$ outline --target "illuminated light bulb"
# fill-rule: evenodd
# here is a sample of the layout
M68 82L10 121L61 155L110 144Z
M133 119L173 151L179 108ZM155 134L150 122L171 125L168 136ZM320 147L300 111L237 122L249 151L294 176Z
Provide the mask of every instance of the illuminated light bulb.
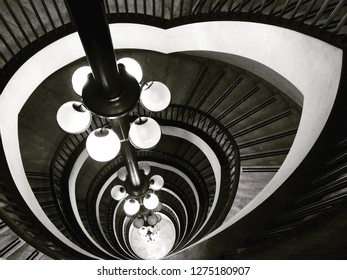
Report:
M130 216L134 215L138 212L140 208L140 204L136 199L132 198L130 199L128 199L124 204L124 210L126 214Z
M90 157L97 161L104 162L109 161L116 157L120 150L120 146L121 146L119 138L113 130L105 128L101 128L93 131L87 138L86 145L87 151Z
M72 76L72 86L74 90L78 95L82 96L82 90L87 81L87 78L90 73L92 73L91 67L87 66L82 66L75 71Z
M84 131L90 126L92 119L91 113L85 108L81 102L71 101L64 104L58 109L56 117L58 124L64 131L68 133L75 134L80 133Z
M143 236L147 235L147 231L148 231L146 227L142 226L139 230L139 234Z
M159 200L157 196L158 195L156 195L152 193L148 193L150 194L146 194L144 200L143 199L143 204L147 209L151 210L155 209L158 205L159 204Z
M162 83L157 81L153 81L146 84L142 89L142 91L140 97L140 101L142 105L146 110L150 111L157 112L161 111L165 109L169 106L171 99L171 95L170 91L166 85Z
M126 194L125 188L124 187L120 185L118 185L114 186L111 190L111 196L113 199L118 201L124 198Z
M161 189L164 185L164 179L159 175L155 175L150 178L150 188L153 190L157 191Z
M117 64L122 64L125 66L125 70L138 81L139 84L142 80L143 76L143 72L141 67L139 63L135 60L134 59L125 57L126 58L122 58L117 61Z
M161 136L161 129L158 123L154 119L145 117L140 117L133 122L130 127L129 133L129 137L130 141L136 148L143 149L150 149L157 145L160 140Z

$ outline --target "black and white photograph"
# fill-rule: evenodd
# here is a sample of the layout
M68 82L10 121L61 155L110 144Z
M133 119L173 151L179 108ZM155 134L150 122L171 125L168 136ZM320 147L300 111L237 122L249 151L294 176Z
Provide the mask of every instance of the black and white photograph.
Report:
M0 0L0 270L5 272L5 279L36 276L38 280L52 276L65 277L137 279L189 278L210 279L242 278L247 279L288 279L307 277L340 279L347 257L347 87L347 0Z

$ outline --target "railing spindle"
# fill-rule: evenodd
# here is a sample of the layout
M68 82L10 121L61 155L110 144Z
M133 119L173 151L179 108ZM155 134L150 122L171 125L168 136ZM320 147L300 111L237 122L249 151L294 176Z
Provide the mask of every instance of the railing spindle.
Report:
M321 7L311 23L309 24L312 26L316 25L316 24L321 17L328 6L330 4L331 0L325 0L325 1Z
M108 1L109 0L104 0L105 10L106 8L106 13L109 17L111 13L110 11L110 7Z
M343 28L347 21L347 12L337 25L335 29L331 32L334 34L336 34Z
M329 16L328 19L327 19L322 27L323 30L326 30L329 26L330 24L333 20L340 10L345 4L346 0L340 0L338 4L335 7L335 8Z
M20 0L16 0L17 3L22 13L30 27L36 39L40 38L39 37L38 34L35 29L31 21L28 16L28 15L23 6Z
M0 18L4 25L7 31L12 38L15 43L20 50L24 49L23 48L19 42L18 38L16 36L12 30L9 26L2 14L0 14ZM8 49L11 49L11 47L9 47L9 43L8 45L7 43Z
M22 24L21 24L13 11L13 10L10 5L9 5L7 0L3 0L5 4L6 7L10 13L17 26L27 43L28 44L30 44L30 40L27 35L22 26Z
M56 1L58 0L53 0L53 4L56 11L59 19L61 23L61 26L64 26L65 24L60 10Z
M3 34L0 34L0 38L3 43L5 46L7 50L12 56L13 57L15 57L15 54L13 50L8 43L7 40L5 40L3 36L1 35Z
M53 30L56 28L54 21L50 13L46 4L44 0L41 0L41 2L45 11L46 14L48 18Z
M30 5L33 10L36 17L45 35L47 34L47 30L43 23L41 18L38 12L36 7L33 3L32 0L29 0Z
M125 12L126 16L130 15L129 14L128 0L124 0Z

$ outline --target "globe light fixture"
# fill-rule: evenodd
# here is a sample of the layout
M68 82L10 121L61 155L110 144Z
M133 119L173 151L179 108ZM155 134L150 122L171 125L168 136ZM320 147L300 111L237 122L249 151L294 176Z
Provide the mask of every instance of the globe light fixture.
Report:
M150 173L150 168L149 164L144 162L140 162L139 164L139 168L144 171L144 174L147 175Z
M153 208L153 212L160 212L162 210L163 206L161 202L159 201L158 205L154 210Z
M143 205L148 209L152 210L156 208L158 206L159 202L159 198L153 193L147 193L144 198L143 201Z
M95 160L100 162L104 162L109 161L116 157L120 150L120 140L117 135L113 130L106 128L101 128L93 131L88 137L86 143L86 148L89 156Z
M87 78L90 73L92 73L92 70L90 66L82 66L75 71L72 76L72 86L75 92L80 96L82 96L82 90L84 86L87 81Z
M139 229L139 234L143 236L146 236L147 234L147 230L148 232L147 227L143 226Z
M127 200L126 201L124 204L124 210L126 214L130 216L134 215L138 212L140 208L140 204L136 199L132 198L131 198Z
M146 117L140 117L133 122L130 127L129 134L129 140L136 148L141 149L150 149L156 146L161 138L161 129L158 123L154 119Z
M119 201L123 199L125 197L126 193L125 189L124 187L120 185L118 185L114 186L111 190L111 195L113 199Z
M170 91L166 85L158 81L151 81L153 82L146 83L142 90L140 97L140 101L142 105L146 110L150 111L157 112L161 111L165 109L169 106L171 99L171 95Z
M139 63L135 60L131 58L125 57L120 59L117 62L118 66L119 64L123 64L125 66L125 70L136 79L139 84L142 81L143 75L142 69Z
M58 124L64 131L68 133L75 134L82 133L90 126L92 119L91 113L85 108L81 102L71 101L64 104L58 109L56 117Z
M159 191L164 185L164 179L159 175L155 175L151 177L149 183L150 181L150 188L155 191Z
M158 219L157 223L158 223L162 220L162 216L158 214L154 214L156 215Z
M117 177L122 181L125 181L128 174L125 167L123 167L119 169L117 173Z
M133 222L134 227L138 229L139 229L143 227L145 223L144 219L140 216L138 217L136 217Z
M157 224L159 219L157 216L158 215L153 214L147 217L147 221L150 226L153 226Z

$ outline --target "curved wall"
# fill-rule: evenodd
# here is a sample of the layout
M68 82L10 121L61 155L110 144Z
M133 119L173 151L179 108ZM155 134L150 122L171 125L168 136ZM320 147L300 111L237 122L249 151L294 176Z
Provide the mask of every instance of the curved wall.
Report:
M115 48L128 48L152 50L165 53L195 51L217 52L246 58L250 61L256 61L259 68L262 64L268 71L275 71L278 77L282 77L303 95L303 109L299 128L291 149L281 168L260 194L250 203L220 228L209 235L212 236L238 220L254 209L268 197L283 183L302 161L315 142L324 126L332 108L337 91L341 73L342 63L342 50L323 42L296 32L273 26L246 22L205 22L186 25L165 30L153 27L135 24L114 24L110 26ZM53 225L45 214L36 200L26 177L21 158L18 140L18 115L23 105L38 85L51 74L62 67L85 55L78 37L76 32L48 46L30 58L15 74L8 83L0 97L0 130L4 148L9 167L14 180L19 190L31 209L45 226L49 228ZM60 232L54 232L64 238Z

